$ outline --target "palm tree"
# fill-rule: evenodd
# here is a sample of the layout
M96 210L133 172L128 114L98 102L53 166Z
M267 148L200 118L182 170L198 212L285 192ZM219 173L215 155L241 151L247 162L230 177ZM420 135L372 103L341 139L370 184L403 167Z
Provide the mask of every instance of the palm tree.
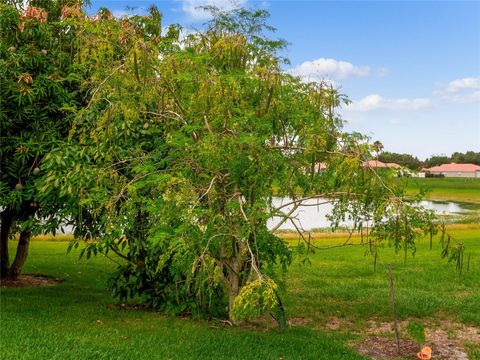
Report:
M378 140L377 140L373 143L373 147L376 154L376 161L378 162L379 155L382 151L384 148L383 144Z

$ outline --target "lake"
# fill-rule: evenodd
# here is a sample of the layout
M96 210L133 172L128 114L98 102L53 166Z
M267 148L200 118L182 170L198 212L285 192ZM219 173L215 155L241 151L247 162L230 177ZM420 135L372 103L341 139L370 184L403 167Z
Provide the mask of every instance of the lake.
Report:
M318 198L304 201L305 206L300 207L292 214L296 219L296 225L306 231L318 228L327 228L331 226L326 216L331 213L333 206L331 203L327 203L329 199ZM474 210L480 210L480 204L469 204L452 202L436 201L431 201L425 200L420 202L421 205L430 210L434 210L437 215L447 215L464 214ZM290 198L273 197L273 206L278 207L291 202ZM280 217L274 217L267 222L267 227L271 229L276 226L281 219ZM279 230L295 230L294 226L289 220L280 226ZM72 226L64 226L63 231L59 228L59 233L72 233ZM292 206L287 206L281 210L283 213L287 213L291 210ZM351 226L352 222L346 221L341 225L346 227Z
M324 203L329 200L320 198L318 199L311 199L304 202L305 206L300 207L291 215L296 218L296 224L304 230L309 230L317 228L326 228L330 227L330 223L326 216L331 213L333 206L331 203ZM419 204L427 209L432 210L438 215L450 215L466 213L472 210L479 209L480 205L472 208L472 204L466 204L451 202L423 200ZM291 198L274 197L273 201L275 208L291 202ZM289 220L280 226L279 230L295 230L295 226ZM268 221L267 225L270 230L282 219L280 217L274 217ZM282 212L286 214L292 209L292 205L282 208ZM347 220L341 225L346 227L351 226L352 222Z

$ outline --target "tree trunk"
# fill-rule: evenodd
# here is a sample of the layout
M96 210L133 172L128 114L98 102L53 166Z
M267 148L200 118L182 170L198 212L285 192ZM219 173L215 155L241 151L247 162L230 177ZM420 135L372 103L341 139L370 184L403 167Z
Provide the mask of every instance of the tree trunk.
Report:
M230 272L228 279L228 291L229 309L228 313L229 319L233 324L237 323L233 313L233 307L235 298L238 296L240 288L239 285L239 281L238 270L236 262L233 262L232 267L229 272Z
M1 214L0 240L0 278L7 277L8 275L10 263L9 260L8 245L8 241L11 227L13 223L14 217L12 212L7 209L5 209Z
M29 245L31 234L29 230L25 230L20 233L17 250L16 254L15 259L10 269L9 274L10 278L17 278L20 274L27 257Z

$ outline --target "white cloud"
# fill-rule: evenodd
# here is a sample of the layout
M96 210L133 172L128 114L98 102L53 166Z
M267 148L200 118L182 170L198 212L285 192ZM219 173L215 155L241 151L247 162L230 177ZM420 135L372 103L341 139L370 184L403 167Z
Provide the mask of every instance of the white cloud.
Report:
M248 0L180 0L182 9L191 19L198 21L207 19L210 17L209 13L198 7L207 6L215 6L222 10L227 11L240 7L245 4Z
M480 77L471 77L469 78L457 79L450 82L449 83L446 88L446 92L452 93L456 93L464 90L479 89L480 89Z
M298 76L305 81L339 80L347 77L356 76L363 77L371 75L373 70L368 66L358 66L348 62L329 58L320 58L312 61L307 61L295 67L289 71L293 75Z
M113 9L112 14L115 18L120 18L128 16L130 16L134 13L130 10L114 10Z
M385 67L380 67L382 68L377 69L376 74L377 72L378 76L383 77L388 76L390 74L390 70L389 69Z
M415 110L427 107L431 105L431 99L421 98L408 99L404 98L392 99L387 99L377 94L373 94L365 97L358 101L355 101L346 107L347 110L356 111L371 111L383 109L390 110Z
M451 81L445 86L441 89L434 92L434 95L438 96L441 100L447 102L451 103L462 104L476 102L480 102L480 77L467 77L469 78L456 79Z
M461 94L454 94L444 95L443 98L453 103L460 104L471 103L480 102L480 91L475 91L471 93Z

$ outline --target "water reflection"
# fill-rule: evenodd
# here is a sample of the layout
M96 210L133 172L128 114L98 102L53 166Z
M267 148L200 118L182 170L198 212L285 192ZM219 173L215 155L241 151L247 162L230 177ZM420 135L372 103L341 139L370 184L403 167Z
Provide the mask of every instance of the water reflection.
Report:
M427 209L432 210L434 210L436 214L442 215L459 213L463 213L468 211L470 211L461 205L461 204L453 202L445 202L429 201L425 200L420 202L420 206L421 205Z
M318 199L309 199L304 202L305 205L295 210L292 215L295 219L295 224L304 230L310 230L316 228L325 228L330 227L330 222L326 216L331 213L333 206L331 203L325 203L329 200L320 198ZM427 209L432 210L439 215L443 215L464 213L469 211L468 205L452 202L441 202L424 200L419 203ZM278 207L287 204L293 200L286 198L277 197L273 199L273 206ZM281 217L274 217L268 221L267 225L269 229L273 229L282 219ZM287 221L278 228L282 230L295 230L295 226L291 221ZM281 209L284 214L288 214L292 210L293 206L292 204ZM340 225L347 227L353 225L351 221L346 220Z

